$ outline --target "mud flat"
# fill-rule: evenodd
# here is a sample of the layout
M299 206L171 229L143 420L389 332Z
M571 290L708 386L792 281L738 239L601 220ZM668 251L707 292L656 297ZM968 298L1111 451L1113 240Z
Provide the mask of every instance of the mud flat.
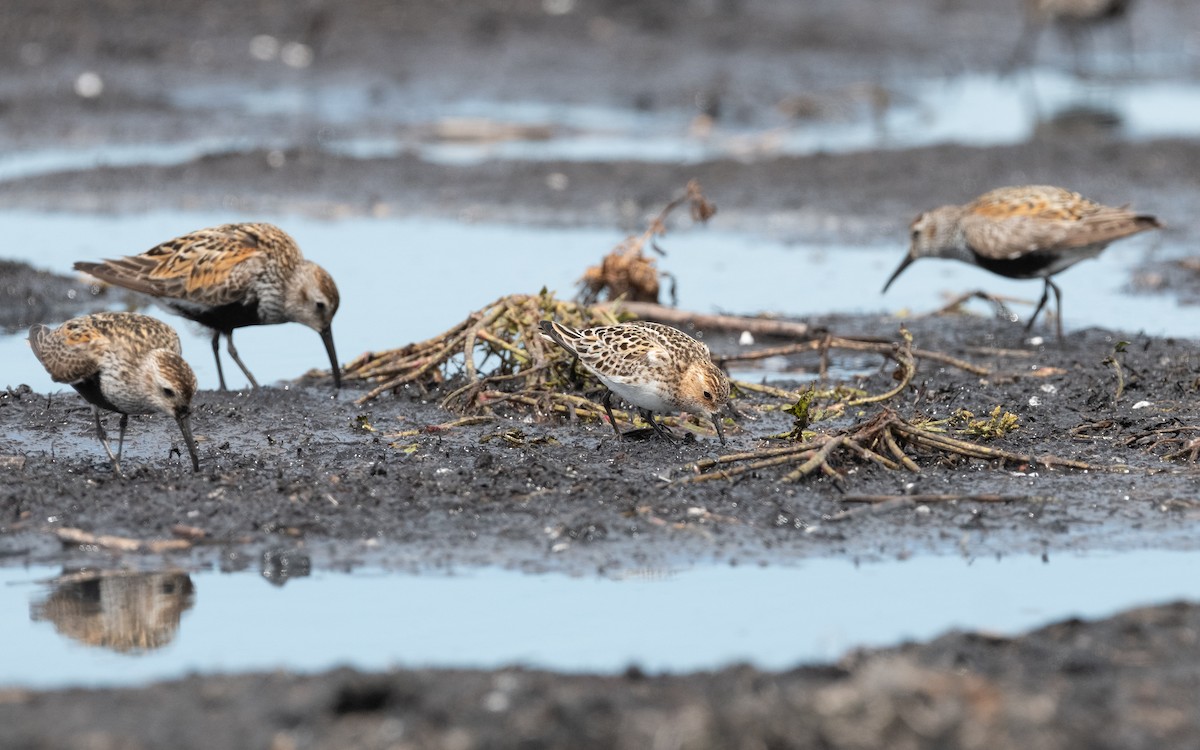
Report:
M640 229L668 196L696 177L720 209L713 226L795 242L896 243L897 261L914 213L1004 184L1050 182L1158 214L1167 225L1142 268L1116 284L1189 298L1200 283L1184 264L1198 235L1197 132L1145 129L1126 103L1159 90L1191 102L1198 6L1185 0L1140 5L1133 17L1134 73L1111 51L1097 54L1100 77L1073 82L1073 107L1023 114L1015 133L982 139L954 118L972 109L967 98L945 111L921 81L952 79L983 87L1020 33L1016 10L991 2L724 2L545 2L292 6L218 1L184 11L155 2L23 4L9 9L0 31L0 58L11 72L0 85L0 199L7 210L132 216L153 211L227 212L228 220L408 216L549 226ZM803 321L836 334L897 338L904 323L918 347L968 361L984 373L923 359L910 388L884 405L867 405L828 426L845 429L889 409L909 420L1011 412L1019 426L980 443L1030 460L975 459L908 445L919 474L839 455L831 466L841 474L780 483L785 470L761 469L730 480L684 483L695 460L757 448L793 427L791 416L740 399L745 414L723 450L715 441L616 443L608 427L501 410L490 421L444 429L443 389L406 388L359 406L360 385L333 396L327 381L309 377L257 392L199 393L194 418L203 471L193 475L173 447L172 423L135 418L126 445L127 481L115 481L92 434L89 409L73 393L44 394L10 381L0 396L0 560L10 569L239 571L258 567L273 585L323 570L424 573L480 567L603 578L694 565L802 565L816 559L886 561L925 555L976 558L1197 550L1200 517L1190 445L1200 421L1195 333L1175 337L1071 325L1066 342L1032 341L1013 324L985 316L840 315L833 311ZM1164 603L1086 622L1072 619L1021 634L958 633L782 671L735 665L702 672L577 674L529 669L393 669L193 675L133 688L0 685L0 743L6 746L537 747L1190 747L1197 732L1196 606ZM115 303L82 281L35 262L42 237L7 237L0 269L0 327L7 332ZM848 358L844 381L873 394L892 388L894 367L875 355ZM813 379L817 357L786 357L771 385L802 388ZM861 128L865 145L812 146L788 137L811 126L827 133ZM1069 50L1047 34L1037 66L1069 67ZM717 356L741 351L736 335L708 333ZM794 275L800 297L810 269L764 269ZM912 122L947 128L927 141ZM628 628L655 628L630 611Z

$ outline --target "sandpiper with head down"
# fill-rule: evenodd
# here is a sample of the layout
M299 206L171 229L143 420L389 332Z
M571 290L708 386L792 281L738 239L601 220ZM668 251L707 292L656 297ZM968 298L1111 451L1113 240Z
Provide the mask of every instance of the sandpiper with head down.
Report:
M1002 276L1017 279L1041 278L1045 281L1043 294L1026 327L1028 331L1054 290L1058 310L1056 321L1058 338L1062 339L1061 291L1050 277L1080 261L1097 256L1112 241L1162 226L1154 216L1136 213L1125 207L1104 206L1065 189L1049 186L1021 186L995 189L964 205L943 206L921 214L911 225L911 244L908 254L883 287L884 292L915 259L926 257L950 258L970 263Z
M199 461L190 425L190 404L196 389L196 378L190 366L183 360L178 336L170 326L153 318L135 313L109 312L83 316L69 320L55 330L39 324L30 328L29 341L34 353L55 382L68 383L94 407L97 435L110 459L115 473L121 476L120 457L130 414L164 413L176 420L186 443L194 471L199 471ZM118 453L113 454L101 421L100 409L121 413Z
M1042 29L1054 24L1063 32L1074 52L1076 69L1079 73L1081 50L1085 34L1104 24L1125 21L1127 33L1131 35L1128 19L1129 10L1133 0L1024 0L1025 28L1005 68L1012 69L1018 64L1030 62Z
M335 388L340 386L340 374L330 325L340 303L338 290L331 276L320 266L304 259L294 240L278 226L261 223L241 223L200 230L165 242L142 254L95 263L78 261L74 267L109 283L149 295L174 312L213 330L212 346L222 390L226 389L219 353L219 339L222 334L227 338L227 351L255 388L259 384L236 353L231 332L239 327L290 322L301 323L319 332L329 357Z
M612 415L611 397L614 393L639 409L658 435L667 438L672 437L653 417L654 412L667 413L684 411L712 420L720 441L724 443L723 431L717 412L728 403L730 388L728 376L713 363L707 346L677 329L663 324L640 321L577 330L553 321L542 321L540 325L543 337L561 346L573 355L608 388L602 401L618 439L622 436Z

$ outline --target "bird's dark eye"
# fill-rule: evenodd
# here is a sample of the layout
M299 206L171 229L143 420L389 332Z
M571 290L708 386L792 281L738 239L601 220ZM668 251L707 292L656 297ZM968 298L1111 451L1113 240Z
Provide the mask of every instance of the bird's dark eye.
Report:
M316 310L323 312L326 308L326 302L319 301L315 303Z
M704 399L709 400L713 400L713 396L711 392L706 390L703 394Z
M175 394L174 390L168 387L164 387L162 390L163 395L169 398L174 398Z

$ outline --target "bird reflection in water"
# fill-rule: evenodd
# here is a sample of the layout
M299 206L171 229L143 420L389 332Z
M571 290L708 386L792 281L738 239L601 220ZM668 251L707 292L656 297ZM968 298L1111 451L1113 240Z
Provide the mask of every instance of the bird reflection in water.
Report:
M45 599L31 605L31 619L51 622L59 634L84 644L124 653L154 650L169 644L175 637L182 615L194 604L194 587L189 575L181 571L149 572L88 570L68 572L49 582L50 592Z

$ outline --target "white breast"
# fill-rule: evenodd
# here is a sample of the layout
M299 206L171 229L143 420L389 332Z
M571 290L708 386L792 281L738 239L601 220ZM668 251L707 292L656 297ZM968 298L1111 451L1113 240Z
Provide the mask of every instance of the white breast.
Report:
M671 413L679 410L673 401L669 399L668 394L659 381L637 381L617 380L607 377L598 375L599 379L619 397L634 406L659 413Z

